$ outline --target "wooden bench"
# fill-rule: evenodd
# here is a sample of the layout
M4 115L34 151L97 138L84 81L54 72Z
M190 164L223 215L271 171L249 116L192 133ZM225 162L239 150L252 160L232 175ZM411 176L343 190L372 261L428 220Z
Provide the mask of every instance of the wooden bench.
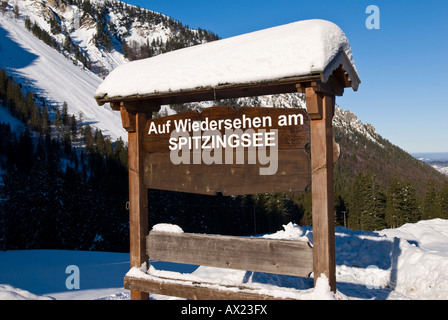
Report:
M304 277L308 277L313 271L313 250L309 242L293 240L278 240L263 238L255 238L215 235L151 231L146 239L147 253L151 260L225 268ZM232 299L239 300L274 299L275 297L268 294L260 294L255 290L241 286L233 286L211 285L204 283L165 278L154 276L145 278L126 275L123 286L127 289L192 299Z

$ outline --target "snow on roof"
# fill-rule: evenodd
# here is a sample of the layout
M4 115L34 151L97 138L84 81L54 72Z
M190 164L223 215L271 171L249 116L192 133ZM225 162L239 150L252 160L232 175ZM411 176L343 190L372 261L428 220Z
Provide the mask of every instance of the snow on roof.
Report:
M210 89L225 85L240 85L271 81L276 81L289 78L320 75L321 81L326 82L333 71L341 65L353 89L357 90L359 81L348 40L342 30L336 24L323 20L305 20L191 47L178 50L146 59L126 63L112 71L98 88L95 97L99 102L106 102L128 97L138 97L142 98L165 93L187 92L204 88Z

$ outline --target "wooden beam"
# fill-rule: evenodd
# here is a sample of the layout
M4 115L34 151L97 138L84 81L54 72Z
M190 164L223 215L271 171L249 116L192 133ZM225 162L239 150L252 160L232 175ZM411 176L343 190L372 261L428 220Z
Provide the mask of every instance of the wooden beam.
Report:
M106 97L99 96L95 97L99 105L109 102L114 103L124 101L134 103L144 103L140 106L147 105L159 105L206 101L210 101L222 99L229 99L234 98L286 93L297 92L296 85L298 83L314 81L318 81L322 77L318 74L299 77L293 77L281 79L274 81L262 81L258 83L225 84L214 87L204 87L181 91L173 92L163 92L146 95L138 95L122 97Z
M311 164L312 206L313 236L314 258L314 278L316 282L322 273L328 278L331 290L336 292L335 257L334 212L333 169L333 157L334 151L332 125L332 120L335 104L335 100L334 96L317 92L312 88L306 88L306 100L307 106L314 115L311 119L310 127L311 139Z
M182 234L151 231L147 238L147 252L151 260L166 261L170 262L209 266L242 270L308 277L313 269L313 250L308 242L303 241L267 239L216 235L181 233Z
M315 91L316 90L312 87L306 87L305 89L306 105L308 115L311 120L321 120L323 117L323 95Z
M124 114L124 123L130 119L135 118L135 123L130 127L135 126L134 130L128 131L129 177L129 201L130 205L129 210L130 232L130 261L131 267L141 267L142 263L147 263L148 259L146 253L146 242L145 238L148 230L148 203L147 188L144 184L143 177L144 154L143 141L144 131L147 117L145 113L137 113L133 115L126 111L126 103L122 112L122 117ZM136 300L146 300L150 297L146 292L131 291L131 299Z

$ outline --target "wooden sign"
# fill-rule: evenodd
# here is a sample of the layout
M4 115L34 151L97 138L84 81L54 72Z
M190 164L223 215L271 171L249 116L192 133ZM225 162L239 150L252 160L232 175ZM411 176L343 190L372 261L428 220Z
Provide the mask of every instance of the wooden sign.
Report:
M213 195L219 193L226 195L234 195L296 191L303 191L310 184L310 157L305 148L310 139L309 119L305 110L299 109L244 107L237 109L226 106L216 106L205 109L201 112L194 111L147 121L143 143L146 154L144 162L144 183L148 188Z

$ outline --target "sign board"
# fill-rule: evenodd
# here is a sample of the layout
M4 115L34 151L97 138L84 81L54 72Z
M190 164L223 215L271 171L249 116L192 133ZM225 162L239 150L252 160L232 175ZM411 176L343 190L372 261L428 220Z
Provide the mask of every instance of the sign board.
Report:
M213 195L220 193L224 195L235 195L297 191L303 191L310 183L310 155L304 150L310 139L309 117L304 109L297 109L254 107L242 107L236 110L228 106L216 106L209 108L205 108L202 112L192 111L181 114L148 120L146 124L143 143L146 154L144 162L144 183L148 188Z

